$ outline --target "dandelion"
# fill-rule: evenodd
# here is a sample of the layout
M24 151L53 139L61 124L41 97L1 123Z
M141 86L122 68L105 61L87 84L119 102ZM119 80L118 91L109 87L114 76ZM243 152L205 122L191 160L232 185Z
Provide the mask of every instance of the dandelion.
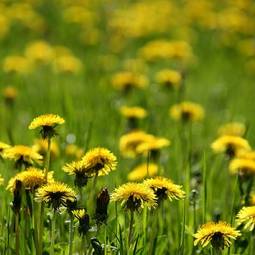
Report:
M134 168L128 175L128 180L133 181L139 181L145 178L146 177L151 177L157 174L159 168L157 164L151 163L143 163Z
M30 129L42 128L40 132L42 136L42 138L52 137L56 134L55 129L56 126L59 125L63 124L65 121L64 119L57 115L51 114L44 114L46 115L41 115L33 119L29 126L29 130Z
M84 162L80 160L81 161L74 161L70 163L64 165L63 170L70 175L75 175L75 182L74 182L76 186L81 188L82 187L86 185L89 177L91 177L90 173L85 166Z
M4 88L3 92L3 96L7 105L12 105L16 98L18 93L15 87L12 86L8 86Z
M110 202L110 198L109 193L107 189L108 188L103 188L99 193L96 200L96 206L95 217L97 225L99 225L106 222L108 215L107 211L109 202Z
M76 74L80 72L82 67L82 65L81 61L77 58L71 55L64 55L57 57L54 63L54 67L56 72L59 73L72 74Z
M74 144L68 144L67 146L66 144L65 150L65 154L69 157L73 157L77 159L80 159L84 153L84 150L76 145Z
M144 142L153 139L153 136L142 131L133 131L131 132L126 134L120 137L119 148L122 155L129 158L133 158L140 154L137 151L137 147Z
M47 153L48 145L47 140L43 139L37 139L34 141L34 145L32 147L34 150L44 157L46 157ZM52 140L51 142L50 153L51 157L55 158L59 156L60 152L59 151L59 147L56 141Z
M146 110L141 107L130 107L124 106L120 108L120 111L122 115L128 119L141 119L145 118L147 114Z
M3 158L16 161L15 162L15 166L18 168L24 166L25 168L34 164L35 163L39 163L40 165L42 158L42 156L35 151L30 147L22 145L15 145L15 146L5 149L3 153Z
M240 231L236 230L230 226L230 225L225 222L208 222L200 227L196 234L194 234L194 239L195 237L194 244L195 246L199 244L203 247L208 246L210 243L215 250L220 250L230 246L231 244L231 239L235 240L237 237L241 236L241 235Z
M3 66L3 71L6 73L10 73L25 74L29 72L30 68L29 62L28 59L22 56L8 56L4 59Z
M172 118L176 120L181 120L185 122L190 121L199 121L203 119L204 117L204 109L198 104L191 102L182 102L182 103L175 105L171 107L169 113Z
M117 160L116 156L107 149L105 148L98 147L93 149L92 149L86 153L84 157L81 160L86 170L90 176L101 176L106 175L111 171L115 170L117 165Z
M253 230L255 226L255 206L250 206L248 207L243 207L239 212L236 217L236 221L238 225L243 225L244 229L248 231L253 231Z
M254 160L255 162L255 151L253 150L247 150L243 149L245 150L238 150L237 153L237 158L244 159Z
M219 137L220 136L225 136L223 135L232 136L238 136L242 137L245 134L246 130L246 126L242 123L238 122L232 122L225 124L221 126L218 130Z
M55 210L59 209L60 205L66 207L68 202L70 201L71 202L75 201L76 197L76 193L70 187L63 183L57 182L53 182L45 185L39 188L36 193L36 201L40 202L44 202L49 204Z
M147 79L144 75L140 74L132 73L134 72L122 71L124 72L120 72L114 75L112 79L112 83L113 87L119 90L126 91L126 92L130 90L132 88L137 88L141 89L145 88L148 84L148 80Z
M138 145L136 150L138 153L148 155L149 152L153 160L157 160L159 156L160 149L162 149L169 146L170 145L170 141L168 139L159 137L152 137L152 139L148 139L148 140Z
M160 176L149 179L146 179L143 183L143 184L152 189L155 194L157 198L157 203L160 204L160 202L168 198L171 202L173 199L180 200L178 199L182 199L185 197L185 193L182 189L182 186L174 184L171 180Z
M243 138L235 136L222 136L218 138L211 144L211 146L212 150L216 153L224 153L228 155L229 157L233 157L236 156L239 151L244 150L249 150L251 149L249 144L247 140Z
M23 171L18 173L8 181L7 190L10 190L12 193L15 189L16 181L20 181L25 189L33 192L35 190L46 183L45 179L44 178L44 172L43 170L32 167L30 167ZM49 175L48 182L53 182L53 172L50 172Z
M149 208L152 208L156 206L156 197L152 190L143 184L135 183L131 183L131 182L123 185L115 189L111 196L111 201L116 201L121 202L121 205L125 208L131 211L138 211L146 206Z
M0 185L1 187L4 183L4 179L0 173Z
M85 209L77 209L72 211L73 216L79 220L79 226L78 228L79 234L83 236L86 235L90 228L90 219L88 214L87 214Z
M0 156L3 157L4 151L7 149L11 147L10 145L2 142L0 142Z
M166 87L178 89L181 85L182 79L182 76L180 72L174 70L168 69L164 69L162 70L156 74L156 79L157 83Z
M233 174L238 174L241 176L251 176L255 175L255 160L248 159L236 158L232 160L231 161L229 167L230 172Z

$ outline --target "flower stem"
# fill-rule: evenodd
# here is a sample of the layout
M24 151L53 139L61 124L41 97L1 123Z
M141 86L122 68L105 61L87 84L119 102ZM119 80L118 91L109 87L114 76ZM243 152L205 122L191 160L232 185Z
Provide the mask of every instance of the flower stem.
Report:
M128 242L129 247L130 245L132 240L133 232L134 217L134 211L130 210L130 222L129 229Z
M16 240L15 247L16 255L19 255L20 247L19 231L19 213L16 213L15 216L15 230Z
M51 230L51 240L50 251L50 255L54 255L54 251L55 235L55 222L56 224L55 215L56 213L54 209L53 213Z
M71 214L70 219L69 234L69 255L72 255L73 245L73 217Z

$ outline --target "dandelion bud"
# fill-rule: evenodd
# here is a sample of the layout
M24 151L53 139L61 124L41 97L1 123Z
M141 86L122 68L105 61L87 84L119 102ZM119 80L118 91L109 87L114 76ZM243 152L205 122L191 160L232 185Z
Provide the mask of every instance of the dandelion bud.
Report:
M108 188L103 188L100 192L98 196L97 195L96 207L96 211L95 216L97 224L104 223L106 222L108 216L107 211L108 206L110 199L109 193L107 189Z
M14 197L13 199L12 208L15 214L18 214L20 210L21 206L22 198L22 182L18 180L16 180L15 184L15 188L13 192Z

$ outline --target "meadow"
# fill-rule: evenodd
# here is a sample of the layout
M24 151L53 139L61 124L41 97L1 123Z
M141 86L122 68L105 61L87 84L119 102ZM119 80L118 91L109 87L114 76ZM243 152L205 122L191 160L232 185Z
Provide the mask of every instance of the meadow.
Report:
M255 72L255 3L251 0L180 0L117 0L0 0L0 9L0 218L0 254L25 255L29 254L98 255L114 254L133 255L240 254L255 255L255 192L253 179L255 174L255 106L254 102L255 88L254 82Z

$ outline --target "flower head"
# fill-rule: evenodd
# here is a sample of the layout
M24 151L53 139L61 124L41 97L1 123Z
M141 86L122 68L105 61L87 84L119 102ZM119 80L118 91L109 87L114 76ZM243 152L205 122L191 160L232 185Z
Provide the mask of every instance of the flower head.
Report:
M10 145L2 142L0 142L0 156L3 156L5 150L11 147Z
M248 159L236 158L232 160L231 161L229 167L230 172L233 174L238 174L242 176L254 176L255 174L255 160Z
M64 119L57 115L53 114L43 114L45 115L41 115L33 119L29 126L29 129L32 129L41 128L41 131L40 131L43 138L55 136L55 132L54 128L58 125L60 125L64 123L65 121Z
M137 147L144 142L145 142L153 138L153 136L142 131L133 131L129 133L122 136L121 136L119 144L119 148L123 156L127 157L132 158L138 155L139 154L137 151Z
M78 230L80 235L84 235L88 232L90 228L90 224L89 224L90 222L89 215L87 214L85 209L75 209L77 210L73 210L72 213L76 219L77 218L79 221L79 225Z
M4 98L7 104L8 103L13 103L13 102L16 98L18 93L16 88L12 86L8 86L4 88L3 93Z
M251 206L247 207L243 207L239 212L236 217L236 221L238 225L244 224L244 229L245 229L249 231L253 231L253 230L255 226L255 206Z
M228 247L232 244L230 239L235 239L241 235L239 231L233 228L225 222L208 222L200 227L196 234L194 234L195 239L194 244L197 245L200 243L203 248L209 244L211 244L214 248L219 249L225 249L223 248Z
M116 169L117 164L117 160L116 156L107 149L105 148L97 147L87 152L81 160L87 173L91 176L97 176L95 175L101 176L106 175L111 171Z
M65 154L69 157L73 157L77 159L80 159L84 153L84 150L76 145L74 144L68 144L65 148Z
M66 185L66 184L58 182L53 182L45 185L39 188L36 193L36 200L40 202L45 202L52 206L54 210L56 210L61 206L67 206L68 202L74 202L76 199L76 194L73 190L73 189Z
M170 141L168 139L159 137L152 137L152 139L149 139L146 141L137 146L137 152L143 154L141 153L146 153L150 151L153 152L153 151L157 151L161 149L169 146L170 145Z
M45 175L44 171L33 167L31 167L24 171L20 172L10 179L8 184L7 186L7 190L10 190L12 193L15 189L17 180L21 182L24 188L28 190L33 191L43 185L47 183L46 182L53 182L53 172L50 172L48 176L48 180L46 181L45 179Z
M140 107L130 107L124 106L120 108L120 111L122 115L128 119L142 119L146 117L147 115L147 111Z
M218 138L211 144L211 147L215 153L226 153L228 156L233 157L237 155L238 151L245 150L249 150L251 149L249 144L247 140L243 138L236 136L222 136Z
M204 109L198 104L191 102L182 102L182 103L175 105L171 107L169 112L171 117L176 120L189 121L198 121L203 119L204 117Z
M157 73L156 77L156 81L161 85L165 86L166 87L175 88L179 88L181 84L182 78L182 74L174 70L168 69L164 69Z
M151 177L157 174L158 170L158 165L151 163L147 164L146 162L135 167L128 175L128 180L133 181L139 181L145 178L146 176Z
M107 211L109 202L110 202L110 198L109 193L107 188L103 188L99 193L97 196L96 203L96 208L95 217L97 224L101 224L106 222L108 215Z
M163 177L158 176L150 179L147 179L142 183L147 186L153 190L157 198L158 203L167 198L169 198L170 201L174 199L179 200L179 199L183 199L185 197L185 193L182 189L182 186L174 184L171 180Z
M43 157L30 147L22 145L15 145L15 146L5 149L3 153L3 157L10 160L14 160L16 162L16 166L19 167L23 165L26 166L24 167L30 166L35 162L40 164Z
M146 206L149 208L155 207L156 205L156 197L153 191L145 185L137 183L130 183L132 182L122 185L115 189L111 196L111 201L120 201L122 205L125 208L132 211L139 210Z
M43 139L36 139L34 142L33 149L41 155L44 156L46 156L48 147L48 143L47 140ZM59 157L59 149L58 145L56 141L52 140L50 149L51 157L56 158L58 155Z

